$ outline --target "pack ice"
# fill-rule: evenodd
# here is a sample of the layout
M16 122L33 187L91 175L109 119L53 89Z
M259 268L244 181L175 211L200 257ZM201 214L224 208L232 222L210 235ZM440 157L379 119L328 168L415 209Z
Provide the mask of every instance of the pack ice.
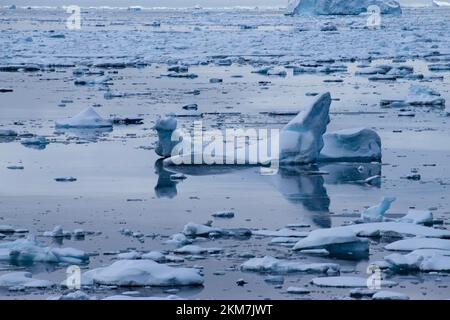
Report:
M113 125L112 120L102 118L92 107L88 107L75 116L71 118L63 120L58 120L55 124L57 128L93 128L112 127Z
M88 271L82 275L82 283L87 285L91 284L126 286L191 286L202 285L204 280L197 269L193 268L176 268L161 264L151 260L120 260L109 266L95 269Z
M301 14L304 15L358 15L368 11L368 7L372 5L379 6L381 14L401 14L402 12L400 5L397 1L389 0L290 0L287 9L286 14L291 15Z
M241 265L241 269L244 271L265 272L282 273L307 272L305 273L320 273L335 274L339 273L340 266L338 264L330 263L311 263L307 264L299 262L287 260L283 260L268 256L261 258L253 258L247 261Z

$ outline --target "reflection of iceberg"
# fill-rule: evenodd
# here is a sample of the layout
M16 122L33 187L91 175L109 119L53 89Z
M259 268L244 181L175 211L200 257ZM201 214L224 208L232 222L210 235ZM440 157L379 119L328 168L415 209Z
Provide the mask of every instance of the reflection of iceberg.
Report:
M161 159L155 162L155 172L158 176L157 184L154 189L155 189L155 193L158 198L172 198L176 197L177 193L176 186L178 182L171 179L171 177L174 173L164 169L163 163Z
M320 170L328 173L324 177L326 184L364 184L369 178L374 177L381 177L381 163L330 163L328 164L323 164L319 166ZM372 179L369 184L372 186L380 187L381 179Z
M101 128L96 128L92 129L86 128L58 128L56 131L57 134L66 134L70 136L73 136L81 140L83 140L91 142L97 142L99 138L103 136L106 133L112 132L114 128L110 127L105 127Z

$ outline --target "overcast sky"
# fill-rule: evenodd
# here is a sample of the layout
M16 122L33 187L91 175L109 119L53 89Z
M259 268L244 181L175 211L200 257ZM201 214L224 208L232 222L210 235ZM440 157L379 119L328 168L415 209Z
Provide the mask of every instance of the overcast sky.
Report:
M0 0L0 5L6 5L15 4L21 6L40 6L38 5L53 6L69 5L71 4L83 6L106 6L125 7L135 5L150 7L191 7L197 5L204 7L244 6L277 6L281 7L286 5L289 0ZM400 0L400 4L415 3L428 3L432 0Z

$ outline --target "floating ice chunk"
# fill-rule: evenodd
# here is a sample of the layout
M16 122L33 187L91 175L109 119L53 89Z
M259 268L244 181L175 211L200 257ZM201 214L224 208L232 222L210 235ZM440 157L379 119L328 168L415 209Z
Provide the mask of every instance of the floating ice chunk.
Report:
M176 268L161 264L151 260L120 260L109 266L95 269L88 271L82 275L83 282L93 284L125 286L195 286L203 284L203 278L199 273L198 269L192 268Z
M252 231L253 236L254 235L272 237L306 237L309 233L310 232L297 231L287 228L282 228L284 229L276 230L277 231L261 229L262 230L256 230Z
M135 251L129 251L131 252L127 252L119 253L116 257L117 259L126 260L131 260L140 259L142 255L139 252Z
M275 237L269 242L272 244L290 244L298 242L298 238L296 237Z
M234 216L234 212L230 211L218 211L220 212L213 213L212 216L218 218L233 218Z
M321 95L312 103L303 110L282 129L280 135L280 161L284 163L315 163L319 159L319 155L324 145L322 137L330 120L329 115L329 109L331 102L331 96L329 92Z
M45 231L43 234L43 236L48 237L56 237L54 238L63 237L71 236L71 232L63 230L62 226L58 225L57 227L56 225L52 231Z
M294 294L309 294L310 292L310 290L306 288L300 287L288 287L287 289L287 293Z
M360 277L346 276L336 276L332 277L321 277L312 279L312 284L322 287L327 287L348 288L362 288L367 287L367 278ZM380 286L385 287L390 287L398 285L393 281L381 280Z
M381 14L401 14L401 9L400 5L397 1L389 0L290 0L285 14L293 15L297 14L306 15L358 15L367 12L369 6L374 5L379 6Z
M347 129L334 132L326 133L323 136L324 146L320 153L319 160L323 162L329 161L350 162L364 162L381 161L381 140L378 134L374 130L366 128L358 128L356 129Z
M431 225L433 222L433 215L431 211L427 210L415 210L409 209L408 214L398 220L399 222L403 222L416 224Z
M384 197L378 205L370 207L364 210L361 214L361 219L365 222L380 222L382 221L387 210L389 210L391 203L395 201L397 199L394 197Z
M71 248L57 248L47 247L30 236L25 239L19 239L12 242L0 243L0 261L12 261L20 263L46 262L53 263L57 263L64 262L77 264L86 262L89 260L89 256L83 251Z
M285 273L303 272L312 273L338 273L340 268L338 264L330 263L313 263L307 264L299 262L287 260L281 260L270 256L266 256L262 258L253 258L247 261L241 265L241 269L244 271L262 272Z
M4 274L0 276L0 287L14 287L35 288L49 288L53 286L52 282L45 280L33 279L31 272L14 272L10 273Z
M9 129L0 129L0 137L8 137L17 136L17 132L13 130Z
M108 83L111 79L111 78L106 76L104 77L97 78L95 79L89 79L79 78L74 81L74 84L82 86L83 85L96 85L100 84L103 85Z
M192 241L188 239L185 234L179 233L172 235L170 239L165 242L168 244L174 244L180 246L188 244L192 243L190 242ZM190 232L191 232L191 230L187 231Z
M164 254L158 251L150 251L150 252L142 254L141 257L141 259L152 260L158 262L162 262L166 260Z
M74 292L73 292L63 295L49 298L49 300L66 300L77 301L90 300L94 300L98 299L96 297L92 297L89 295L79 290Z
M166 157L170 157L173 149L178 143L180 141L172 141L172 133L176 130L177 126L177 122L175 114L170 113L163 117L158 119L154 127L158 134L158 143L155 151L159 156Z
M431 238L427 238L418 237L414 238L406 239L393 242L385 246L385 249L389 250L398 251L412 251L420 249L431 249L450 250L450 240Z
M102 118L92 107L88 107L77 115L73 117L66 120L60 120L55 123L57 128L93 128L112 127L113 123L112 120Z
M49 142L44 136L37 136L29 138L24 138L20 141L23 145L28 146L45 146L50 143Z
M408 300L410 299L408 295L402 293L390 291L378 291L372 296L372 300Z
M353 230L334 228L334 232L329 232L333 229L318 229L313 231L305 238L300 240L294 245L293 250L325 249L332 255L348 255L361 256L359 255L367 256L369 252L369 244L367 239L362 239L357 237Z
M207 253L208 250L199 246L195 245L187 245L185 246L184 246L175 250L174 252L180 254L190 254L194 255Z
M450 272L450 251L446 250L428 249L419 249L405 255L395 253L387 256L384 259L390 264L390 268L394 271L400 272L411 271L415 271L417 270L427 272L437 271L444 272Z
M114 296L110 296L103 299L101 300L111 300L115 301L128 300L176 300L180 299L178 296L174 295L170 295L166 297L140 297L124 295L112 295Z
M284 67L274 67L267 70L266 74L270 76L279 76L283 77L287 75L287 72Z
M188 236L204 236L208 235L212 233L221 233L223 229L206 226L208 225L196 224L191 222L184 226L183 233Z
M55 181L60 182L74 182L78 180L74 177L68 176L66 177L60 177L54 178Z

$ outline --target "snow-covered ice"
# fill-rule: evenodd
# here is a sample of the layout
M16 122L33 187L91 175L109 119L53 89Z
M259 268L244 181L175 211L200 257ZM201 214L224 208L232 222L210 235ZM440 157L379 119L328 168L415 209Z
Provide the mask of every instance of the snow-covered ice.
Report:
M381 14L401 14L402 11L399 2L392 0L290 0L287 9L287 14L319 15L357 15L368 11L369 6L374 5L379 6Z
M391 291L382 290L377 292L372 296L372 300L408 300L410 299L408 295L402 293Z
M424 249L417 249L405 255L396 253L386 256L385 259L390 265L389 267L394 271L401 272L415 271L432 272L436 271L445 272L450 272L450 250Z
M393 242L385 246L385 249L395 251L412 251L420 249L431 249L450 250L450 240L442 239L430 238L416 237L414 238L404 239Z
M402 217L398 220L400 222L404 222L416 224L429 225L433 223L433 215L431 211L427 210L421 210L409 209L407 215L406 215Z
M363 288L367 287L368 279L363 277L345 276L334 276L332 277L323 277L313 278L311 282L315 285L321 287L327 287L348 288ZM397 285L396 281L382 280L381 279L380 284L383 287L392 287Z
M384 197L378 205L370 207L364 210L361 214L361 219L365 222L379 222L383 221L385 213L389 209L391 205L396 199L395 197Z
M262 258L253 258L245 262L241 265L241 269L245 271L261 272L284 273L304 272L309 273L319 273L336 274L339 272L340 266L334 263L305 263L296 261L286 260L281 260L270 256L266 256Z
M32 278L32 274L29 272L13 272L1 275L0 276L0 287L13 287L36 288L48 288L53 286L53 283L47 280L43 280Z
M55 124L57 128L97 128L112 127L113 125L112 120L102 118L92 107L88 107L75 116L66 120L58 120Z

